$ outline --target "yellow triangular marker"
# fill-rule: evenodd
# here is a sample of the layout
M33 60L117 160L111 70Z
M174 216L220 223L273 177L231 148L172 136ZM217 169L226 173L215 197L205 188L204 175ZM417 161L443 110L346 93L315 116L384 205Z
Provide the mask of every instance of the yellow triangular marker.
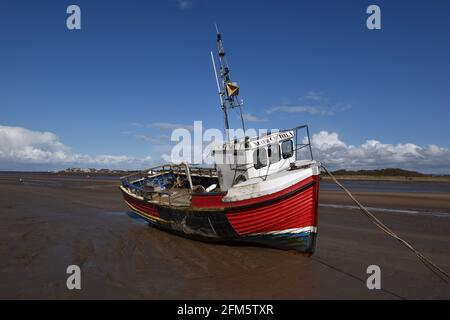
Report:
M227 93L229 97L235 96L239 94L239 85L238 87L237 83L228 83L226 87Z

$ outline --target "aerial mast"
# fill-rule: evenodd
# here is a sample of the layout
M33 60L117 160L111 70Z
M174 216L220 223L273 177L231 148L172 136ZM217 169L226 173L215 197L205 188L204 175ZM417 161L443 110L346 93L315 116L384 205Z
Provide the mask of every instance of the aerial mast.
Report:
M214 70L218 91L219 97L220 97L221 107L224 113L225 130L228 138L229 139L228 135L229 131L229 125L227 109L225 102L225 94L221 87L219 83L219 79L218 79L214 56L212 50L211 53L211 58Z
M213 55L211 51L211 56L217 83L218 91L220 98L221 103L221 107L224 113L225 121L225 128L228 136L229 126L228 113L227 109L239 108L239 112L243 131L245 132L245 126L243 117L241 104L238 98L239 92L239 87L237 83L231 81L230 74L230 70L229 66L223 46L222 37L218 29L217 25L215 25L217 34L217 45L218 53L219 69L221 81L221 84L219 84L215 62Z

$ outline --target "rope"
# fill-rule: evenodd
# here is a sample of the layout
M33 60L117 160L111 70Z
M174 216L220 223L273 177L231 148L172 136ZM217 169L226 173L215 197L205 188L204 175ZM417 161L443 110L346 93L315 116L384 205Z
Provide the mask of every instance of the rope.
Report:
M409 243L405 240L401 238L384 224L376 217L366 208L352 195L348 189L344 187L326 167L322 163L321 166L324 170L332 179L356 204L369 219L380 229L391 237L398 241L406 247L416 255L424 265L448 285L450 285L450 275L417 250Z

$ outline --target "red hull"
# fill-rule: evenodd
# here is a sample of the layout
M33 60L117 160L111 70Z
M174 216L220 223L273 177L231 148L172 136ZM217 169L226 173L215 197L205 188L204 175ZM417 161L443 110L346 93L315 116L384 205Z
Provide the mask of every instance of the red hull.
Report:
M319 176L312 176L281 191L263 197L233 202L222 202L223 194L192 194L192 206L178 208L149 203L123 192L125 201L132 210L158 227L194 238L202 240L255 242L272 246L297 250L310 253L314 251L317 228L317 210L319 183Z
M318 186L318 181L314 182L314 177L301 182L292 188L284 190L282 195L278 195L272 203L253 208L233 209L227 214L227 217L233 227L240 235L244 235L258 233L263 233L317 226L317 208ZM315 180L318 180L316 175Z
M304 180L281 191L269 195L247 200L232 202L222 202L223 195L192 195L192 207L205 208L225 208L227 219L239 235L245 235L253 233L263 233L283 230L304 228L317 226L317 204L318 200L319 176L312 176Z

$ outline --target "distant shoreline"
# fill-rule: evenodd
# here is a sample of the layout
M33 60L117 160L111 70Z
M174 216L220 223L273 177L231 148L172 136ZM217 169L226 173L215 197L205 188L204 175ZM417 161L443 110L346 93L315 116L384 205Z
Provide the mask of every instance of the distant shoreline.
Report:
M450 182L450 175L441 175L425 174L420 172L408 170L397 168L384 168L386 169L364 170L359 170L355 171L342 169L333 172L334 176L338 178L343 180L364 181L384 181L407 182ZM331 179L325 174L323 174L324 179Z
M0 175L39 175L61 177L121 177L138 172L140 171L126 171L118 173L112 173L114 172L107 173L103 173L95 172L97 173L73 172L59 172L37 171L0 171Z
M371 181L404 182L433 182L450 183L450 176L423 176L419 177L403 176L388 176L354 175L344 175L334 174L337 179L351 181ZM15 171L0 171L0 175L35 175L59 177L89 178L94 177L114 177L119 178L137 172L133 171L120 173L78 173L56 172L37 172ZM331 181L331 178L326 173L322 173L321 178L325 181Z
M450 176L426 176L418 177L396 176L374 176L352 175L335 175L336 178L342 180L365 181L383 181L406 182L450 182ZM325 172L322 176L322 180L332 180Z

